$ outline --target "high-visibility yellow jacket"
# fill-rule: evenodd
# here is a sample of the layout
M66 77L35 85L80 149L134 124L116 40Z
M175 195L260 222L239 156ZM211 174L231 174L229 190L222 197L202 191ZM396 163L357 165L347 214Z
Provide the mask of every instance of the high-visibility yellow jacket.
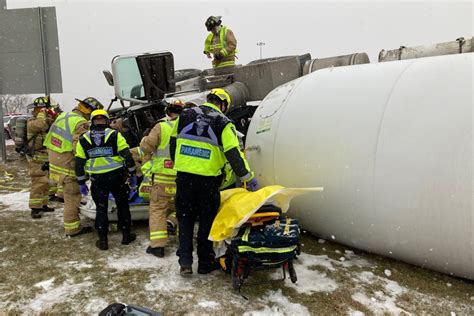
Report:
M85 173L92 174L101 174L124 168L124 164L127 165L129 172L133 173L135 170L135 164L129 150L129 147L125 139L118 131L106 127L104 132L98 133L90 131L81 136L76 147L76 175L79 182L85 181L86 177Z
M219 32L218 36L214 36L213 32L210 32L205 41L204 49L204 53L211 53L215 56L216 53L219 53L222 57L222 59L218 60L214 58L212 62L214 68L220 67L224 67L231 66L235 65L235 55L236 51L237 41L233 33L230 29L225 26L221 26Z
M43 144L48 148L49 169L50 179L57 182L60 182L62 177L71 177L75 178L75 159L74 154L77 142L80 136L88 130L88 122L85 115L77 107L71 112L65 112L60 114L52 125Z
M48 133L44 142L44 145L49 149L59 153L70 152L74 151L74 135L76 134L76 130L79 125L87 124L87 121L84 117L79 111L73 111L71 112L64 112L60 114L51 127Z
M248 181L252 179L253 175L243 154L240 150L240 147L234 124L212 103L204 103L202 106L185 109L177 120L171 133L170 148L171 157L174 161L174 168L179 172L183 172L206 176L218 176L222 174L226 161L228 160L236 174L244 181Z
M169 143L172 130L175 121L165 119L158 122L151 131L149 135L144 137L141 142L140 147L144 154L153 153L151 161L151 172L153 175L153 183L175 184L176 170L173 169L173 163L170 157L169 147Z

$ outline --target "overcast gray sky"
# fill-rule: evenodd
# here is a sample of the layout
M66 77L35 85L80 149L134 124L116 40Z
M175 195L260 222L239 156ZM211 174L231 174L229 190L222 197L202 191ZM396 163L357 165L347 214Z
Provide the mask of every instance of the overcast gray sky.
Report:
M102 74L102 69L109 69L113 55L167 50L173 52L176 68L210 68L210 62L202 53L204 40L207 34L203 23L209 15L223 15L222 22L233 30L238 41L238 63L245 64L260 57L257 42L265 42L263 57L310 53L313 58L325 57L367 51L372 62L376 62L379 50L397 48L401 45L413 46L454 40L460 36L469 37L473 35L473 5L471 1L459 2L447 1L397 2L377 1L363 2L355 1L335 2L307 1L303 2L289 1L214 1L210 2L158 1L127 1L7 0L7 9L43 6L56 6L57 14L64 95L54 95L69 110L74 104L74 97L94 96L106 104L113 95L113 89L108 86Z

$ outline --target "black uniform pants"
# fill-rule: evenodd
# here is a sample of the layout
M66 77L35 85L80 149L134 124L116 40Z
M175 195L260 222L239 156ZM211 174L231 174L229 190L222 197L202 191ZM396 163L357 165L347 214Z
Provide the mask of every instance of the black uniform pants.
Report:
M91 176L91 194L96 206L96 212L95 227L98 232L100 238L106 238L109 224L107 212L108 210L108 200L109 192L111 192L115 200L117 207L118 224L123 233L130 233L131 217L128 198L129 196L129 189L126 183L123 169L119 169L102 174L95 174Z
M176 196L175 200L176 206L176 213L179 225L179 247L177 253L179 257L179 264L182 266L191 266L193 262L192 251L193 253L193 243L194 227L197 217L199 217L199 225L197 239L197 250L199 266L204 268L213 262L215 255L213 249L213 243L208 238L211 227L220 205L220 195L219 188L221 181L221 177L210 177L178 172L176 180Z

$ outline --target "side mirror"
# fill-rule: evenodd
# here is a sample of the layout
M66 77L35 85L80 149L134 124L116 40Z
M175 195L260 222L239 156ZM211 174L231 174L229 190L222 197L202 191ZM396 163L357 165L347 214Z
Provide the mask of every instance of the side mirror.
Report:
M103 73L107 81L110 86L114 86L114 82L112 73L111 72L107 70L103 70Z

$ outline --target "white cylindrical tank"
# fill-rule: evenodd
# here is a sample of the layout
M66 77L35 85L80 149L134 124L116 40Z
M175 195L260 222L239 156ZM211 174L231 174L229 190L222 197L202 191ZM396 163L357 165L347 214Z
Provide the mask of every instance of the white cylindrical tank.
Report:
M290 214L300 219L302 227L320 236L367 251L391 257L446 273L474 280L473 150L473 53L468 53L375 64L367 64L320 70L276 88L261 103L254 115L247 135L248 159L262 185L278 184L289 187L305 187L324 186L324 193L312 193L293 199Z

